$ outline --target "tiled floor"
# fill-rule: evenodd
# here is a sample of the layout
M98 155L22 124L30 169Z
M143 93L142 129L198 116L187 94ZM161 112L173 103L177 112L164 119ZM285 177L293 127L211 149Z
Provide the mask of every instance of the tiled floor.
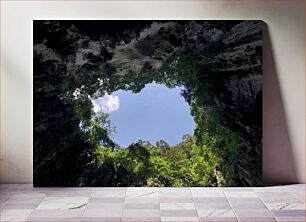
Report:
M1 184L1 221L40 221L108 221L112 222L139 221L182 221L186 222L201 221L214 222L212 221L267 222L288 222L305 221L305 185L295 185L255 188L33 188L31 184Z

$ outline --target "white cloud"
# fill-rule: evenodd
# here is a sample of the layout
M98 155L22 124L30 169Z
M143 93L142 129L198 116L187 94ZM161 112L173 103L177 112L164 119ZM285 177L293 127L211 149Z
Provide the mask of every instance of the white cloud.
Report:
M119 109L120 103L119 97L117 96L115 96L106 94L102 97L100 97L92 101L94 108L94 112L97 113L99 112L110 113Z

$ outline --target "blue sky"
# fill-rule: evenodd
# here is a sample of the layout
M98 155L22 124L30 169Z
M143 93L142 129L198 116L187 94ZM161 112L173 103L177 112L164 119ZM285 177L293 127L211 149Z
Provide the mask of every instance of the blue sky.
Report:
M184 134L193 134L194 128L194 122L190 112L190 108L183 98L180 94L181 88L178 87L170 89L163 85L152 83L147 85L141 92L136 94L129 91L124 91L120 90L99 100L96 100L96 110L103 110L110 113L110 119L116 127L117 135L115 135L114 140L117 143L122 147L126 147L130 144L138 141L139 139L151 142L153 144L162 139L171 145L175 145L181 141Z

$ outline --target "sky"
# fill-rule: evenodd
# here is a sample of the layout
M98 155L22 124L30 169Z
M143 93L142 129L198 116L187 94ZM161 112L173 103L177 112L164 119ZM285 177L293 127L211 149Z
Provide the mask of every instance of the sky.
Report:
M179 87L170 89L163 85L154 83L146 85L144 89L141 90L141 92L136 94L129 91L118 90L111 95L108 94L93 101L94 109L95 112L103 111L102 112L110 113L109 119L116 127L117 135L114 136L113 140L122 147L126 147L132 143L142 140L148 141L153 144L162 139L170 145L175 145L182 141L182 137L184 134L188 134L192 135L194 130L194 122L190 112L190 108L183 98L180 94L181 88Z

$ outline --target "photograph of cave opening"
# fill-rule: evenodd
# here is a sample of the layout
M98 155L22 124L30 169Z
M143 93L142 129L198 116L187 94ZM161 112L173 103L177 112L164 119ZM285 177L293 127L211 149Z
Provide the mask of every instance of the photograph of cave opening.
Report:
M262 186L262 21L242 20L207 21L203 20L155 21L143 20L36 20L33 22L34 112L34 186L88 186L115 187L119 186L176 187L230 186Z

